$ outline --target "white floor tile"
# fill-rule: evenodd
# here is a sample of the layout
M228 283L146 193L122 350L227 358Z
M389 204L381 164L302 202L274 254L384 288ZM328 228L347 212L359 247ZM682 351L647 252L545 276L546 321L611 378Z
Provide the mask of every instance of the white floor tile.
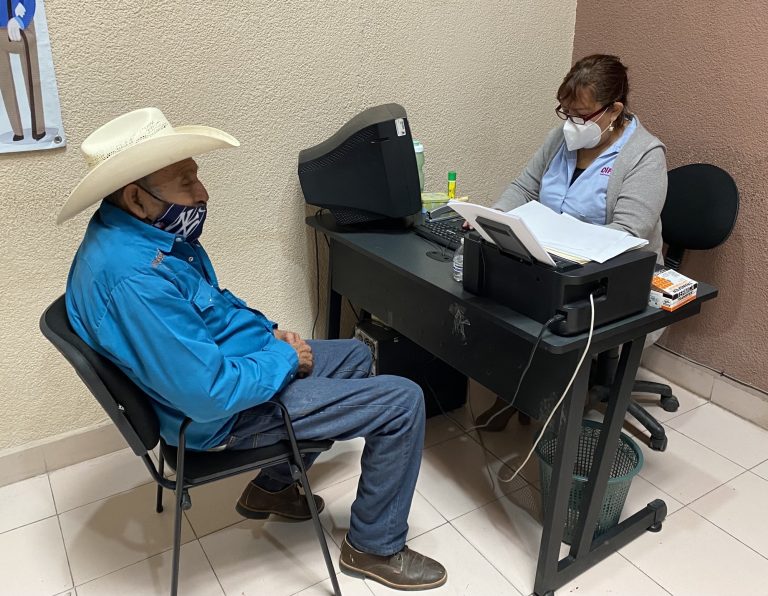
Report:
M768 480L768 460L752 468L752 472L765 479Z
M475 418L493 404L496 396L486 388L470 379L467 405L448 412L446 416L436 416L427 420L426 429L425 448L427 448L454 437L464 434L465 429L468 429L475 425Z
M429 595L494 596L516 596L520 594L486 559L448 523L408 542L409 547L438 561L445 566L449 578L444 586L429 591ZM371 580L365 580L369 587L377 596L390 595L401 595L402 591L396 591Z
M766 515L766 503L768 503L768 481L750 472L747 472L690 504L690 508L745 544L756 550L768 559L768 515Z
M163 513L157 514L155 510L155 484L138 487L126 492L71 510L59 515L72 573L77 586L157 554L172 547L173 507L167 507ZM195 538L185 518L182 527L182 543Z
M496 501L456 519L451 524L487 559L523 594L530 594L533 590L535 572L542 532L541 523L541 505L539 491L529 486L514 493L507 498Z
M191 489L190 496L193 506L185 513L195 533L198 538L223 528L240 522L244 519L235 509L235 505L247 485L256 475L255 470L239 475ZM173 494L165 491L165 506L172 506Z
M373 593L363 579L350 576L340 572L337 576L338 584L343 596L373 596ZM299 592L294 596L332 596L333 590L330 578Z
M743 468L730 461L673 429L667 428L669 446L665 452L652 451L646 444L640 444L645 460L640 476L681 502L687 504L733 478L743 472Z
M85 584L77 587L78 596L112 596L118 594L129 594L133 596L165 596L170 592L171 578L172 551L165 552ZM224 594L200 545L196 540L182 546L180 558L179 585L179 593L185 596L211 596Z
M680 509L683 505L679 501L652 484L640 476L636 476L631 480L630 490L625 503L620 519L622 521L639 511L655 499L660 499L664 501L667 507L667 511L668 515Z
M680 405L677 411L673 412L668 412L661 407L659 401L659 396L654 394L633 393L633 399L641 405L653 416L662 423L710 402L708 400L682 387L671 382L660 375L646 369L638 369L637 380L643 380L657 382L669 385L672 390L674 396L678 398Z
M765 579L768 575L768 561L721 529L689 509L685 508L670 516L664 523L662 531L658 533L646 533L621 550L622 555L671 593L677 596L720 596L728 594L767 594Z
M294 523L277 521L257 522L249 520L203 537L200 541L226 594L268 594L272 596L290 595L314 585L329 577L321 549L311 522ZM328 543L333 563L337 565L339 550L329 537Z
M308 472L308 477L313 491L318 491L334 484L360 475L361 471L360 460L365 444L364 439L359 438L348 441L337 441L330 450L322 453L315 462Z
M484 451L479 444L464 435L440 444L424 451L422 463L417 489L438 512L449 520L482 506L504 494L512 492L527 484L520 476L510 483L501 482L496 476L509 477L514 472L494 456Z
M536 435L540 428L540 424L534 421L527 425L520 424L517 415L514 415L507 425L505 430L500 432L478 431L478 442L512 469L517 470L525 459L533 445ZM534 452L520 474L526 480L536 486L540 486L539 461Z
M5 486L0 487L0 533L55 515L55 508L47 475L42 475Z
M143 462L129 448L50 472L50 479L57 510L60 513L87 504L152 481L151 477Z
M356 477L329 487L318 493L324 498L326 506L320 517L325 528L331 534L336 545L340 547L349 527L351 505L355 499L359 477ZM408 540L446 523L445 519L431 506L423 496L416 491L408 520L409 527Z
M49 518L12 530L0 535L0 592L10 595L47 596L71 589L72 585L66 554L58 521L56 517Z
M618 594L622 596L668 596L668 592L652 579L619 554L615 553L599 563L556 591L557 594L581 594L591 596L605 596Z
M704 445L746 468L751 468L768 458L768 431L742 419L714 404L708 404L668 421L668 426Z
M465 429L472 427L473 423L466 407L450 412L448 416L441 415L433 417L427 420L426 425L424 447L425 449L455 437L462 435Z

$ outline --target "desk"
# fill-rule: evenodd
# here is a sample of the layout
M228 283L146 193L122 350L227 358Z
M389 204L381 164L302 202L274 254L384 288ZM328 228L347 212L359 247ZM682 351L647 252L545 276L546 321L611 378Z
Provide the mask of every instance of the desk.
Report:
M452 264L439 262L425 255L435 248L411 232L399 230L384 232L351 232L339 230L331 216L308 217L306 223L327 236L330 242L327 324L328 338L338 338L342 295L452 366L502 396L511 397L533 343L541 331L541 324L493 301L466 292L451 277ZM567 556L559 559L577 444L588 390L589 366L581 367L568 396L553 420L559 437L550 491L545 511L534 589L538 596L548 595L648 530L659 531L667 512L665 502L657 499L598 538L592 539L602 504L643 347L646 334L699 313L702 303L717 296L717 289L700 282L697 299L671 313L649 307L641 313L595 329L587 358L618 346L623 346L594 460L600 464L592 467L573 543ZM545 332L515 406L540 420L547 416L566 385L586 345L587 334L564 337Z

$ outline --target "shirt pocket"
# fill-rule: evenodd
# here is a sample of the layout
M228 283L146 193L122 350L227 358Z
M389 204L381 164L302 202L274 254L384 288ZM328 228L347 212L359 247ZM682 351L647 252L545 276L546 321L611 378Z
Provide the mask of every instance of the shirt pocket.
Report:
M215 291L205 280L201 279L200 280L192 298L192 303L194 307L201 315L205 319L212 315L215 307Z

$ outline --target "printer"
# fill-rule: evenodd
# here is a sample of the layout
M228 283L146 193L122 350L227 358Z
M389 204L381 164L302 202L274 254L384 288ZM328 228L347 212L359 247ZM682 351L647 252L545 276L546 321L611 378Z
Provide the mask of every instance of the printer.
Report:
M563 316L549 329L556 334L566 336L582 333L590 328L591 311L589 295L593 295L595 306L595 328L642 311L647 307L656 255L650 251L635 250L623 253L603 263L593 262L582 264L560 261L553 266L537 261L512 237L495 236L496 244L488 242L473 231L464 240L463 283L465 290L480 296L487 297L543 324L558 313Z

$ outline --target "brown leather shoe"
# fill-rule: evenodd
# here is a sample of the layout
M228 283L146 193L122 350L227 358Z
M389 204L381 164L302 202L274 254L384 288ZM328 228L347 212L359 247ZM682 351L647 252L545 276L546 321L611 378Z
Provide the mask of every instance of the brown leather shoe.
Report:
M269 492L257 486L250 482L245 489L236 505L237 512L244 517L251 519L266 519L272 514L295 520L308 520L312 518L304 495L299 492L298 484L293 484L279 492ZM324 501L320 496L313 495L317 509L319 514L324 508Z
M394 589L405 590L425 590L439 587L447 582L447 572L441 564L434 560L410 549L406 546L399 552L389 556L380 556L362 552L354 548L345 538L341 550L339 565L342 570L367 577Z

